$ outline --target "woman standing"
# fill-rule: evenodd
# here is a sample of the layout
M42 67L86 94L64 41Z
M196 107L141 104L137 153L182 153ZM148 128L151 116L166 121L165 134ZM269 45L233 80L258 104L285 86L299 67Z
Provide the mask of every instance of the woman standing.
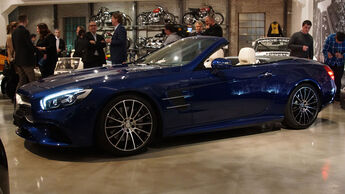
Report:
M85 36L86 32L84 27L82 26L78 26L76 31L77 37L75 41L75 51L73 55L73 57L81 57L84 64L86 63L85 58L86 60L86 51L88 46L88 42Z
M6 94L12 101L13 102L18 82L18 76L16 72L15 61L14 62L15 54L12 39L12 34L18 24L17 22L12 22L7 26L7 31L6 50L8 58L8 67L7 72L4 71L5 78L2 81L5 83L2 83L2 88Z
M18 23L16 22L11 22L8 26L7 31L7 35L6 46L8 58L8 59L11 64L14 60L14 50L12 40L12 34L15 28L17 27Z
M45 23L41 23L37 25L37 32L40 36L37 42L36 46L39 52L38 54L38 58L39 70L40 68L42 78L45 78L51 75L54 75L54 72L57 60L56 40L55 37L50 31Z

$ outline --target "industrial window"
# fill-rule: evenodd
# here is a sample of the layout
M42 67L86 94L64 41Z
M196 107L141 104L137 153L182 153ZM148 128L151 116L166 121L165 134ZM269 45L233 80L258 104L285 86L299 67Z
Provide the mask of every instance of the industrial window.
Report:
M64 29L64 38L66 42L66 47L69 54L72 49L75 49L76 31L77 26L81 26L86 27L86 18L84 17L67 17L63 19Z
M265 13L239 13L239 35L238 46L239 50L244 47L252 47L252 42L256 40L257 38L264 37L265 35Z

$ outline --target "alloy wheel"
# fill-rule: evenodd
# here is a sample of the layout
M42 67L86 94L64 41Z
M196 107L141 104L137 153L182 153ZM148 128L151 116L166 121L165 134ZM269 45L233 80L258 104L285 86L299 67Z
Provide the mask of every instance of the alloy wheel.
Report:
M318 112L318 97L317 95L313 89L309 87L302 87L294 94L291 105L292 114L296 122L301 125L308 125L312 122L313 122Z
M150 137L153 129L153 118L149 108L143 103L137 100L133 99L126 99L118 102L109 110L106 116L104 127L106 137L112 146L119 150L127 152L133 151L137 150L141 148L146 144Z

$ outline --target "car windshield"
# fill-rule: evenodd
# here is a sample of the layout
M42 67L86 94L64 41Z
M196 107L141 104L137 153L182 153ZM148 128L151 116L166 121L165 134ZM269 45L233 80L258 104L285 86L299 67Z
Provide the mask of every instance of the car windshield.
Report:
M256 43L256 48L254 49L258 52L269 51L290 51L288 47L288 44L289 40L287 39L282 40L282 39L276 39L272 40L261 40Z
M145 57L137 62L138 63L150 65L171 66L182 66L188 64L219 39L207 38L188 38L186 39L182 39L159 50Z

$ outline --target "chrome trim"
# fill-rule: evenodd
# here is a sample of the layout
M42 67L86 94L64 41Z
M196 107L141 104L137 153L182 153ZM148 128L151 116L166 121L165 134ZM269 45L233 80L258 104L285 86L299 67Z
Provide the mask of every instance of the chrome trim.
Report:
M183 104L185 105L180 105L167 107L167 109L171 109L178 108L187 107L191 105L189 104Z
M182 98L185 98L185 96L176 96L174 97L162 98L162 100L170 100Z

